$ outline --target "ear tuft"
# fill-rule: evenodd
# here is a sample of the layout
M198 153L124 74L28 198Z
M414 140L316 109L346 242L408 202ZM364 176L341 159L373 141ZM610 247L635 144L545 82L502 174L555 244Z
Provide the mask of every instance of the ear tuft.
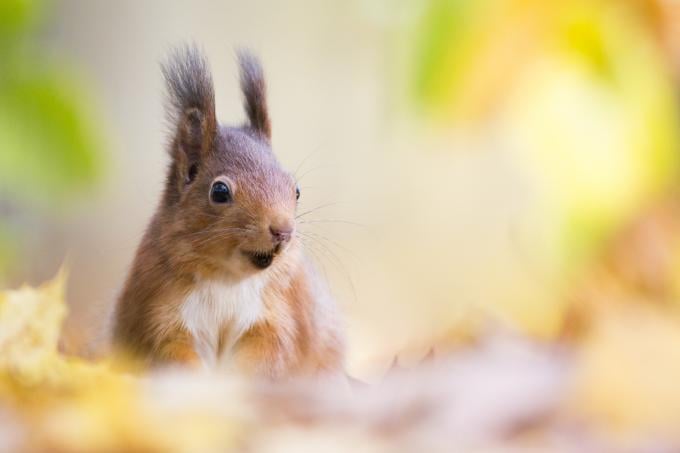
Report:
M175 135L173 149L179 147L187 154L187 158L192 161L200 159L201 154L210 148L216 129L214 94L212 78L208 63L198 48L194 45L187 45L173 50L168 59L162 66L162 72L166 82L168 93L168 116Z
M267 141L271 141L271 126L267 108L266 95L266 85L262 68L258 59L251 53L241 49L238 53L238 57L240 68L240 78L241 88L244 98L244 106L249 122L249 126L254 130L262 135Z

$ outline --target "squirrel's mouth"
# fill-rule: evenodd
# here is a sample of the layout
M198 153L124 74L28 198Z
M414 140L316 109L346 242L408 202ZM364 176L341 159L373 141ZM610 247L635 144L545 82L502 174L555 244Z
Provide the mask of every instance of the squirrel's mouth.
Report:
M282 246L278 245L270 250L264 251L244 251L242 252L250 261L256 268L261 269L265 269L270 266L281 247Z

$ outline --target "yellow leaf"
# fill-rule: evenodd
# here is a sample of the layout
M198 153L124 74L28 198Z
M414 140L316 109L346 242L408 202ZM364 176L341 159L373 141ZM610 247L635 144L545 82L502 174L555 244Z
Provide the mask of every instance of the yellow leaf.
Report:
M63 297L67 273L63 268L53 280L36 289L26 286L16 290L10 290L0 293L0 369L21 374L27 378L38 378L45 370L45 365L57 357L57 346L62 324L66 311Z

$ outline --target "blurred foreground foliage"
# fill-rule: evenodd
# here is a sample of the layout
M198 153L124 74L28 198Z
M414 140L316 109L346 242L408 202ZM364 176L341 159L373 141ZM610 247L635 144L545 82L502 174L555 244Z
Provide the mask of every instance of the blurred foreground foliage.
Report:
M59 354L57 345L66 308L63 300L65 273L61 272L54 280L37 289L26 287L0 294L0 443L5 451L60 451L77 452L110 451L216 451L216 445L227 447L234 435L223 413L216 414L204 407L204 414L192 410L192 402L184 401L179 412L168 402L152 404L144 394L145 381L114 370L109 362L95 363ZM235 404L233 400L224 404Z
M0 210L5 203L14 208L32 206L41 209L56 209L79 191L91 185L101 173L101 156L104 145L83 78L63 64L57 64L44 52L39 50L40 30L50 5L42 0L0 0ZM12 225L0 218L0 281L10 262L20 258L18 251L12 256L10 247L2 247L2 243L15 242L20 226Z
M271 383L224 374L168 369L138 374L111 358L97 362L61 355L57 346L65 308L63 300L65 272L38 289L26 287L0 293L0 444L8 451L48 451L71 452L116 451L172 452L211 451L256 451L261 452L346 451L348 443L362 451L398 452L413 451L449 452L453 448L469 451L676 451L680 446L680 395L675 390L680 373L680 311L662 300L665 285L643 280L643 267L604 259L592 282L575 291L582 296L573 328L560 341L539 341L523 335L467 325L468 344L450 349L435 345L438 353L409 368L393 368L378 382L348 388L336 379ZM664 263L646 262L651 267ZM680 238L679 228L672 239Z

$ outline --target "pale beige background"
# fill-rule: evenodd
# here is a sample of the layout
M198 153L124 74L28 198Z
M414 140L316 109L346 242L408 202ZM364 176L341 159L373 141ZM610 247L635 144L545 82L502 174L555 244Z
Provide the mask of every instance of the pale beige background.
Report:
M405 95L410 41L404 30L418 14L417 4L401 2L317 1L227 1L223 2L129 1L69 1L58 5L56 18L46 34L45 43L55 57L70 61L88 74L110 140L109 173L99 188L67 212L43 219L34 228L31 257L25 278L35 282L53 275L66 253L70 257L71 277L68 296L72 309L67 340L76 343L101 331L106 307L114 301L139 239L160 195L166 162L162 99L163 88L158 63L173 44L192 40L204 47L213 67L219 117L226 122L241 122L242 117L233 48L243 44L260 54L268 77L275 150L289 169L302 165L302 210L333 202L309 217L360 223L319 223L305 226L320 234L333 255L316 249L348 320L350 369L365 376L385 365L396 352L417 349L448 328L463 308L510 294L521 300L526 282L536 278L525 255L528 245L513 233L527 221L526 208L532 198L522 176L492 134L482 142L426 125L409 112Z

